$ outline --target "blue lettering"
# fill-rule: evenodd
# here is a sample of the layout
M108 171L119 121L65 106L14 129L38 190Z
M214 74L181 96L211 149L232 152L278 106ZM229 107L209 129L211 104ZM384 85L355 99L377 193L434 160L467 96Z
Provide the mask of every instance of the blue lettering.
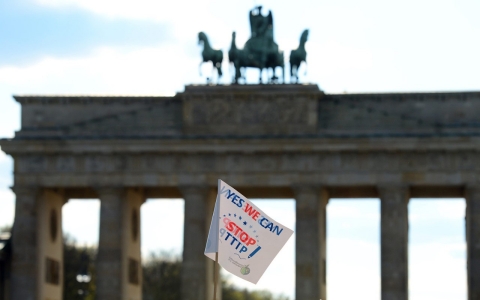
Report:
M248 250L247 247L243 246L242 246L241 250L238 252L242 253L247 251Z
M232 236L229 232L225 232L227 233L227 235L225 239L225 240L229 240L228 239L231 235L233 238L233 234Z
M232 203L238 206L238 203L236 202L239 198L240 199L235 193L232 199Z
M239 207L241 208L242 207L244 202L245 202L245 200L240 198L240 200L238 206Z
M235 195L236 194L230 191L232 190L227 190L227 199L230 199L230 197Z
M238 249L239 246L242 245L239 241L235 249Z
M273 229L273 223L269 223L265 228L270 230L272 233Z
M233 236L232 235L233 241L232 239L231 244L232 246L234 242L239 241Z
M278 236L282 233L283 229L282 227L280 230L279 226L276 225L274 228L275 233L276 231L277 236Z
M269 222L268 219L267 219L263 217L259 220L259 224L263 227L266 228ZM265 226L263 223L263 221L266 221L267 223Z

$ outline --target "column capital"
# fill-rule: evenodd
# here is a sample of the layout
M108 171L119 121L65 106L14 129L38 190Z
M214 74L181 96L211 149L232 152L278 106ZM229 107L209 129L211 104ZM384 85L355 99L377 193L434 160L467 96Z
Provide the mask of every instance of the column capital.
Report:
M380 184L382 185L377 185L377 190L381 201L392 201L396 199L400 199L404 198L407 203L409 202L410 194L410 188L408 185L404 184Z
M309 210L323 205L327 205L329 201L329 196L326 189L321 185L306 184L304 185L294 185L291 187L297 204L297 210L305 210L305 209Z
M207 196L208 192L212 190L212 187L211 187L207 185L203 185L197 184L199 185L180 185L178 188L183 196L185 198L189 197L193 195L202 195Z
M408 184L400 183L379 183L381 184L377 184L377 189L390 190L390 189L394 190L398 190L397 191L402 189L407 190L409 190L410 186Z
M119 186L102 186L100 187L95 187L93 188L97 193L100 199L103 197L108 196L119 196L119 197L125 194L127 189L125 187Z
M295 195L309 195L307 194L314 195L318 195L319 191L320 193L324 187L324 185L320 184L294 184L290 186L294 194Z
M480 184L467 184L464 189L464 194L465 198L470 198L474 197L476 198L480 198Z

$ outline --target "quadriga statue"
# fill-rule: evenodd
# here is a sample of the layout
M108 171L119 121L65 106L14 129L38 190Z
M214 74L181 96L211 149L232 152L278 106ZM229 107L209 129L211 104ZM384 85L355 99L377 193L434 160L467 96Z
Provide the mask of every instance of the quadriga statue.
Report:
M264 69L271 69L273 74L269 79L269 83L277 82L278 78L275 74L275 69L279 66L282 70L282 78L284 78L284 55L282 51L279 51L278 45L273 41L273 18L271 10L267 16L262 16L262 6L258 6L250 11L249 17L251 29L251 36L246 43L243 49L239 49L236 45L235 32L233 32L231 46L229 52L229 60L233 65L235 69L235 75L233 79L233 83L239 83L240 78L245 80L245 68L249 67L259 69L259 83L262 83L262 73Z
M255 68L259 69L259 83L263 83L262 76L264 69L271 70L272 76L268 78L268 83L278 83L280 78L276 76L276 68L281 68L281 82L285 84L285 77L284 54L279 48L273 37L274 37L273 17L271 10L265 17L262 13L262 6L257 6L249 12L249 18L251 30L251 35L242 49L237 47L236 42L236 33L232 32L232 39L230 48L228 54L228 58L234 69L233 83L238 84L241 80L246 81L245 76L245 72L246 68ZM218 74L218 80L220 80L222 73L221 66L223 58L223 54L221 50L215 50L211 47L208 39L205 33L201 32L198 35L199 41L204 47L202 54L203 60L199 67L205 62L211 61ZM299 47L291 52L290 57L291 82L298 83L298 70L302 62L306 62L306 55L305 44L308 38L308 30L305 30L301 35ZM211 77L207 79L207 84L211 82Z

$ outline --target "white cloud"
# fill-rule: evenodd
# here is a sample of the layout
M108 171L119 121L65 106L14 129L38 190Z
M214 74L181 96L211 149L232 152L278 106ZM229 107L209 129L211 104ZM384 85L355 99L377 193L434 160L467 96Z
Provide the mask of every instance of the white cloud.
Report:
M7 225L9 226L13 225L14 216L15 210L15 196L14 194L11 190L2 188L0 190L0 227Z
M176 254L181 255L183 247L183 236L184 204L183 200L179 199L172 200L167 199L150 200L143 204L141 208L141 215L142 253L144 257L148 256L150 252L156 252L160 250L172 251ZM101 202L97 199L71 199L63 207L63 231L69 234L75 238L79 244L98 245L99 229L100 208Z
M170 33L179 40L195 39L197 32L203 30L211 33L215 32L219 36L229 41L231 30L225 31L229 27L217 17L215 13L212 13L212 0L193 1L189 0L164 1L150 0L141 0L133 1L121 0L117 1L113 0L33 0L38 4L52 8L59 9L66 9L70 8L79 9L110 19L120 19L150 21L166 24L170 27ZM159 39L163 38L159 35Z
M1 103L0 118L0 138L10 138L14 136L14 131L20 129L20 105L13 100L12 95L12 91L0 80L0 99ZM0 164L5 160L3 159L9 159L4 156L0 156ZM4 155L4 153L0 151L0 155Z
M4 153L3 151L0 151L0 164L5 163L10 161L11 157ZM1 150L1 146L0 149Z
M73 237L79 245L98 245L99 229L100 205L100 201L96 199L71 199L62 207L62 226L63 232L68 234Z
M437 211L439 218L446 219L453 219L462 220L465 218L466 210L466 200L462 198L458 198L460 199L445 200L438 203L437 207Z
M22 67L13 66L0 68L0 91L8 91L18 94L106 94L132 94L139 95L154 94L158 95L173 94L177 91L181 91L185 82L199 80L197 69L198 61L188 55L180 45L135 49L129 49L99 48L90 56L75 58L59 58L47 57L30 66Z
M452 220L463 220L465 217L466 202L464 198L440 199L426 199L416 198L410 200L409 207L409 221L412 222L421 221L421 222L437 220L439 221Z
M286 54L298 46L298 38L303 28L311 28L310 38L306 46L308 51L308 72L301 81L317 83L328 93L383 91L410 91L475 89L478 85L475 75L480 63L476 58L480 48L480 42L470 38L480 29L478 21L472 13L479 4L466 0L457 5L449 2L427 1L421 3L411 0L401 4L386 4L378 0L365 1L360 4L354 1L324 3L301 0L295 7L278 1L263 1L274 11L276 41ZM169 2L150 0L131 1L95 0L33 0L38 4L56 9L81 9L103 17L136 20L147 20L166 23L176 39L170 43L178 47L176 59L182 61L182 52L189 48L194 52L197 31L205 31L211 39L213 47L229 51L232 30L237 30L238 44L241 47L249 35L248 12L254 4L250 2L235 2L212 0L197 1L183 0ZM188 66L175 64L174 69L188 70L187 74L195 74L200 61L198 56ZM179 80L182 84L190 82L190 76L185 75ZM431 14L431 8L435 6L435 14ZM322 16L318 18L318 11L322 11Z
M364 219L366 220L379 219L380 212L378 208L380 204L379 199L359 199L355 200L351 199L330 199L329 203L327 206L327 217L334 219L339 219L343 218L349 220L356 218L357 219Z
M184 201L181 199L154 199L148 201L141 206L142 253L145 258L152 252L156 252L160 250L166 251L170 251L177 255L181 256L183 249L184 208Z
M409 266L410 299L415 300L436 300L459 299L466 299L466 289L467 285L466 272L466 262L465 255L460 257L454 254L459 251L466 253L466 245L463 243L454 243L450 244L440 243L431 243L423 245L410 245Z
M206 6L211 1L194 1L184 0L170 1L167 5L164 1L146 0L129 1L127 0L36 0L37 3L46 6L56 8L66 8L71 7L83 9L93 13L112 18L140 19L144 20L163 21L168 20L172 21L182 17L187 19L196 15L206 12Z
M343 299L380 299L380 248L378 243L371 243L350 239L332 237L328 239L327 250L327 269L328 299L338 300Z

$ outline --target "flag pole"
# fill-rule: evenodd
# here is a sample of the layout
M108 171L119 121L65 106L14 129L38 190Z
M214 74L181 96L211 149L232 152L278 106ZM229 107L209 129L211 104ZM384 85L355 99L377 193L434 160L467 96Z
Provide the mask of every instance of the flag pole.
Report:
M217 284L219 275L218 272L218 252L215 253L214 271L214 287L213 300L215 300L217 299L216 294L217 296Z

